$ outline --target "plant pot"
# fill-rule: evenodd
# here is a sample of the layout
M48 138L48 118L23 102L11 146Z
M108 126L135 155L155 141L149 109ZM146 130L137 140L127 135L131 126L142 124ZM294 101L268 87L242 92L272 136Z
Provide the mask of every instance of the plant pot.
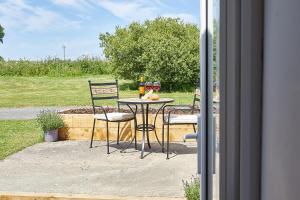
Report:
M44 141L47 142L56 142L58 139L58 129L55 130L47 131L44 132Z

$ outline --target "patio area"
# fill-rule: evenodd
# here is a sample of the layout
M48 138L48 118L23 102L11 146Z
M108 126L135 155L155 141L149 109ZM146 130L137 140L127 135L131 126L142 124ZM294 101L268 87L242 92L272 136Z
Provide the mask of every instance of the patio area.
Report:
M146 147L145 158L140 160L140 151L133 148L128 149L125 153L120 153L120 147L114 144L111 145L111 155L106 154L106 142L95 141L95 147L90 150L88 141L62 141L54 143L40 143L25 149L11 156L0 162L0 193L26 193L51 194L56 193L68 195L105 195L117 197L158 197L183 198L184 194L182 180L188 180L197 173L196 151L196 142L191 142L170 144L170 150L172 153L169 160L166 160L166 155L162 153L159 144L152 143L152 148L150 151Z

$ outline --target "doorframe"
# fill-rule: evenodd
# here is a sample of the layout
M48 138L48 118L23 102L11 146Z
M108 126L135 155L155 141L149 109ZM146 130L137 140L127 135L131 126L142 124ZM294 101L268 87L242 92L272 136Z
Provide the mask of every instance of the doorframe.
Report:
M240 65L241 61L240 42L240 26L241 22L240 11L240 0L222 0L220 3L220 200L239 200L239 177L240 169L239 165L240 149L240 95Z
M262 96L263 92L262 88L263 70L263 36L264 0L221 0L220 3L220 91L220 193L220 200L260 200L261 168L261 149L262 127Z

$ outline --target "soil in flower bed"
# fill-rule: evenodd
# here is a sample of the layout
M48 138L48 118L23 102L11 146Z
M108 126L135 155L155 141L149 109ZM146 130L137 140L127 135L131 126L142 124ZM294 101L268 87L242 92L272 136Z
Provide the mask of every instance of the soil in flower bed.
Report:
M91 108L80 108L76 109L73 109L65 110L58 113L62 114L93 114L93 109ZM184 108L177 109L172 112L172 114L191 114L192 111L183 107ZM118 112L118 109L115 107L104 107L104 108L107 113ZM126 109L121 107L119 112L129 113L132 111L128 108ZM158 108L149 108L149 113L155 114L158 110ZM99 108L95 111L99 114L103 113L102 109L99 109ZM141 109L139 108L137 112L137 114L141 114ZM200 109L196 109L195 112L195 114L200 112ZM169 109L165 109L165 113L167 113L171 110ZM133 106L132 108L134 112L135 110L135 106ZM161 109L159 113L163 113Z

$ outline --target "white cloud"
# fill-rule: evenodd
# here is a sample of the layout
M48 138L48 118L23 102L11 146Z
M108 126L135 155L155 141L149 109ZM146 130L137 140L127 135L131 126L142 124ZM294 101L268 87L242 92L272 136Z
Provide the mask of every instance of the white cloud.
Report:
M115 16L123 20L128 22L135 21L143 21L147 19L152 19L159 16L177 18L181 18L185 22L194 23L198 23L198 19L196 19L193 15L186 13L178 13L174 12L174 8L173 8L166 4L166 1L162 0L51 0L51 2L57 5L65 7L71 7L76 8L82 11L85 9L99 6L106 10Z
M125 0L121 1L113 0L99 0L98 2L100 6L110 12L117 17L118 17L126 21L133 21L149 19L156 17L159 10L158 6L154 2L142 0Z
M23 0L7 0L0 3L0 22L4 25L7 30L11 28L20 30L25 31L46 31L55 29L55 30L78 27L81 22L67 19L58 13L50 10L44 9L46 8L31 5L27 2Z
M153 0L154 2L160 6L165 7L169 7L161 0Z
M114 15L126 21L142 21L146 19L152 19L159 16L165 17L178 18L182 19L184 22L193 23L198 23L198 19L191 14L187 13L173 13L175 9L171 9L164 1L160 0L121 0L123 1L117 0L98 0L100 6L110 12Z
M91 3L89 1L85 0L51 0L51 2L57 5L62 6L68 7L69 6L79 9L82 9L91 7Z

